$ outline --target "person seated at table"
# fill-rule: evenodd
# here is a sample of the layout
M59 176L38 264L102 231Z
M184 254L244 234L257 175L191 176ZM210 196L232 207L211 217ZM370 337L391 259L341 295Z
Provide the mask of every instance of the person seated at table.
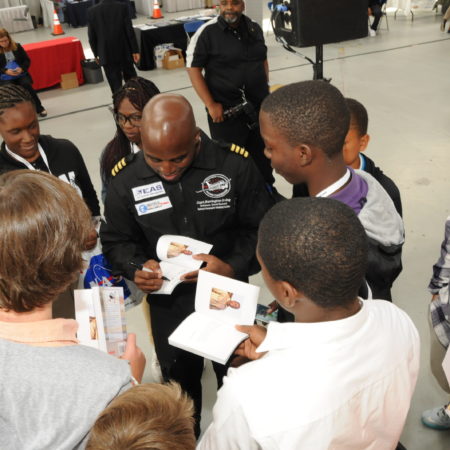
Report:
M140 128L143 108L150 99L160 92L156 85L150 81L140 77L136 77L129 80L117 91L113 94L113 112L117 127L114 138L107 144L101 156L100 165L100 173L102 181L102 200L105 200L107 187L112 177L112 171L117 163L127 156L136 153L141 150L142 146Z
M46 117L47 113L35 91L32 86L33 81L28 71L31 63L30 59L22 46L11 38L8 31L4 28L0 28L0 68L1 73L0 78L0 84L14 83L23 87L29 92L34 103L39 117Z
M135 334L128 335L126 349L122 360L92 348L78 344L76 333L79 325L73 319L52 319L52 303L77 277L82 266L82 251L91 229L91 215L84 202L72 187L55 177L43 172L20 170L0 175L0 214L2 225L0 236L0 360L3 368L0 373L1 393L0 448L5 449L32 449L36 450L84 448L89 432L99 413L117 396L135 384L133 377L140 383L145 365L145 357L137 346Z

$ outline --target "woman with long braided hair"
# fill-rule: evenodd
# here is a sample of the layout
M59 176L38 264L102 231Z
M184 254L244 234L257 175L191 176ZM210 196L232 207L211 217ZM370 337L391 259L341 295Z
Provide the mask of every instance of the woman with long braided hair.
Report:
M115 165L123 158L132 153L136 153L141 150L141 143L140 124L142 115L142 111L147 102L154 96L160 93L159 89L150 81L140 77L136 77L129 80L118 90L113 94L113 112L117 127L116 133L114 137L106 146L101 156L100 165L100 173L103 185L102 188L102 199L105 199L107 187L112 176L111 172Z
M24 169L47 172L72 185L84 199L93 217L100 216L100 209L98 199L80 151L73 143L66 139L60 139L41 134L36 110L29 92L22 87L14 84L0 85L0 135L3 140L0 146L0 173ZM87 249L94 247L97 239L97 234L93 229L90 240L86 244Z

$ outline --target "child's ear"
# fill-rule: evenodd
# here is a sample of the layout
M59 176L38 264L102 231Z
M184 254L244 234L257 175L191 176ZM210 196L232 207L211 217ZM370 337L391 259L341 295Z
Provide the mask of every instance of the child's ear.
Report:
M369 143L370 139L370 135L366 134L360 137L360 152L364 152L366 149Z
M288 310L290 310L294 307L297 300L299 296L299 293L296 288L289 283L285 281L280 281L279 290L280 296L277 300L282 306Z
M301 144L296 146L295 145L294 151L296 151L298 160L300 164L301 167L308 165L311 162L312 158L312 151L311 147L305 144Z

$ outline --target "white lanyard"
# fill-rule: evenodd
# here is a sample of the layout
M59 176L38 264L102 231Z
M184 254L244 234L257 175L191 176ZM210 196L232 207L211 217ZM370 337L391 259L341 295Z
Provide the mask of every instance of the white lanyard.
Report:
M37 170L30 162L23 158L21 156L14 153L5 145L6 150L10 156L19 162L23 164L30 170ZM44 162L47 168L49 173L51 174L50 168L48 162L48 160L45 153L39 143L38 144L38 148L40 155Z
M316 193L316 197L327 197L335 192L345 185L351 177L351 173L349 169L347 168L346 172L343 177L339 179L334 183L323 190L317 194Z

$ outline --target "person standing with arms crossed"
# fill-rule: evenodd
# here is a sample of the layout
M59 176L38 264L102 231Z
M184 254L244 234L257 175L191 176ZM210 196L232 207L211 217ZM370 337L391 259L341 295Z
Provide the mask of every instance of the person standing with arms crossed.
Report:
M192 38L187 51L187 68L193 87L207 109L210 134L213 139L233 142L249 151L267 184L272 185L274 180L270 163L263 153L264 145L259 131L258 116L261 103L269 93L267 51L262 30L259 25L243 14L246 3L242 0L221 0L219 4L220 8L220 16L203 25Z

